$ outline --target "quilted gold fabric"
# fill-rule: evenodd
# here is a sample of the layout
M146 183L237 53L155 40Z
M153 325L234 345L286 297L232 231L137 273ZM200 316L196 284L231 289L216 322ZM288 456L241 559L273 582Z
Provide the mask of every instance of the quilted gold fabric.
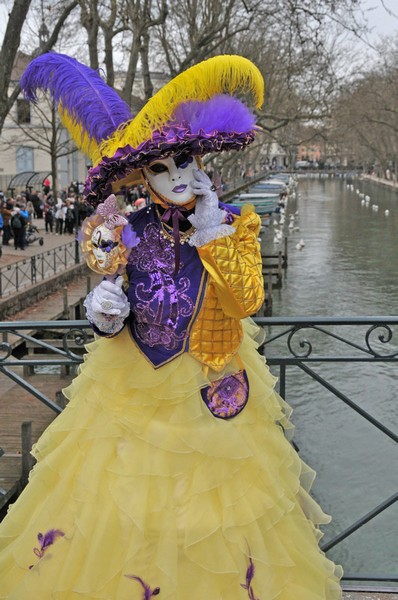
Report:
M250 210L245 210L234 222L236 232L231 236L217 239L199 248L198 251L203 264L209 275L202 306L191 332L189 353L202 363L217 371L221 371L237 352L242 338L242 328L240 320L257 312L264 300L264 291L261 256L258 238L260 223L260 217Z

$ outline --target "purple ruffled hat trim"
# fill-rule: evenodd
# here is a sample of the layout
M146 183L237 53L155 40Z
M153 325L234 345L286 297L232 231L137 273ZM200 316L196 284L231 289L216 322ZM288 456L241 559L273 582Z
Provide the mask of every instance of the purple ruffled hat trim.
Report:
M193 155L201 156L211 153L234 150L241 150L254 140L256 129L254 128L250 131L240 132L230 131L226 132L214 131L210 133L201 130L197 133L193 133L185 126L165 126L161 132L155 131L151 139L144 142L136 148L129 145L118 149L112 157L104 157L98 165L90 169L85 185L84 194L89 204L95 207L112 193L112 183L117 180L123 179L129 175L132 171L146 166L156 158L166 158L172 155L177 156L187 152Z

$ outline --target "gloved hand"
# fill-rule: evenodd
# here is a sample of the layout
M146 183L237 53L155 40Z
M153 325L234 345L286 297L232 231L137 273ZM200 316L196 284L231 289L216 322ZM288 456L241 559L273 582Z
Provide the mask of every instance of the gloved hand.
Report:
M190 184L195 195L197 196L194 214L188 217L188 219L196 229L190 238L189 243L192 246L201 246L213 240L230 235L235 232L235 228L230 225L225 224L226 211L219 208L219 203L217 194L211 181L204 171L200 170L193 170L194 179Z
M104 280L89 293L84 302L87 318L92 323L102 332L108 334L114 334L122 329L124 322L130 311L130 306L127 298L122 289L123 277L119 276L114 282L108 280Z

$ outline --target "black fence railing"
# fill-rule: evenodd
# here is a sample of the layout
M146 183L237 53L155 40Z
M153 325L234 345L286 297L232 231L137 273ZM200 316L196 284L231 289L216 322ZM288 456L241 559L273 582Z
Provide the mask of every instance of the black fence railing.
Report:
M5 266L0 268L0 298L9 296L34 284L43 281L64 270L74 265L80 264L83 260L80 252L79 243L75 240L64 245L39 253L27 258Z
M298 374L319 385L322 391L317 395L328 394L367 423L369 431L386 437L396 453L398 449L398 433L380 402L375 411L369 411L357 399L350 397L346 390L338 388L336 375L343 367L357 366L363 363L383 365L383 377L388 371L394 379L398 361L398 317L380 316L374 317L340 318L255 318L256 323L264 330L265 340L259 339L259 352L266 356L271 369L278 372L280 395L286 399L287 384L292 385L292 398L294 394L294 384ZM0 335L4 341L0 344L0 373L11 379L57 413L63 409L53 400L34 387L34 377L24 377L24 371L40 366L68 368L79 365L83 360L84 345L93 337L88 321L52 321L48 322L10 322L0 323ZM322 545L325 552L336 547L370 522L377 527L377 517L392 507L398 501L398 488L363 514L357 514L353 520ZM373 573L348 573L344 577L345 581L368 582L382 582L390 585L398 581L398 574L384 575ZM15 349L23 344L31 350L21 358L17 358ZM327 365L330 378L319 372L319 365ZM396 529L394 540L398 534L397 520L391 519L390 528ZM393 471L392 485L396 485L397 477ZM320 421L326 417L321 413L316 418ZM395 415L398 409L394 395ZM364 443L369 444L369 432ZM365 488L361 492L364 496L368 493ZM380 471L386 466L380 464ZM37 349L41 355L34 354ZM53 338L49 340L49 331ZM359 379L358 386L363 385Z

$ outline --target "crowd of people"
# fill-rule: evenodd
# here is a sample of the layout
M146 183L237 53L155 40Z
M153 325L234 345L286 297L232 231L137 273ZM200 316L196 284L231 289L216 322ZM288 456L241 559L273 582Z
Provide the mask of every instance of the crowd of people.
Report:
M93 209L87 204L82 192L81 185L77 182L72 182L69 188L65 188L54 197L54 193L49 186L43 186L43 191L34 190L18 194L14 197L8 197L0 190L0 231L2 235L2 246L9 246L13 244L15 249L25 250L27 245L27 228L32 226L33 219L42 220L44 224L44 229L47 234L64 235L76 235L86 217L90 216ZM144 206L150 201L143 186L135 186L126 191L119 197L120 209L126 216Z

